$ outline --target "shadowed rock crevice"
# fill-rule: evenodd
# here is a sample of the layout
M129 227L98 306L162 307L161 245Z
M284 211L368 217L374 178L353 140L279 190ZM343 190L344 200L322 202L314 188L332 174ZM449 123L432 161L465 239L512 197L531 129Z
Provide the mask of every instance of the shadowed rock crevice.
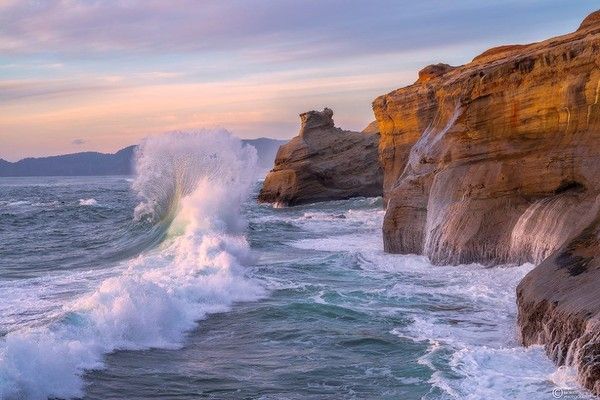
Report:
M586 189L584 185L578 182L565 180L566 181L561 182L558 188L554 192L556 195L567 192L584 192Z

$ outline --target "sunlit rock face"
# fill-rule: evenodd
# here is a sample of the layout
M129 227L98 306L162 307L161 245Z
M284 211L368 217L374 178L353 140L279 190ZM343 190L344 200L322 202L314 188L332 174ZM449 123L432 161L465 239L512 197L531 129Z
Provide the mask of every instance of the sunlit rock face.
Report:
M487 51L468 64L458 67L439 64L424 68L416 83L377 98L373 107L380 131L380 156L384 174L384 192L387 208L383 230L385 251L396 253L418 253L428 255L433 262L457 264L475 262L493 264L542 260L578 231L576 221L594 199L600 188L600 22L595 13L574 33L529 45L502 46Z
M457 264L475 262L490 264L531 262L539 263L517 287L518 331L523 345L542 344L556 364L573 366L577 371L580 383L600 396L600 22L600 11L587 17L576 32L530 45L501 46L485 52L466 65L454 68L441 64L428 67L420 73L417 83L377 98L373 106L381 134L380 154L384 175L384 196L387 206L383 230L385 249L390 252L426 254L433 262Z
M379 164L378 155L379 134L375 124L370 124L364 132L345 131L334 126L333 111L326 108L322 111L311 111L300 114L301 126L299 134L286 144L280 147L272 171L267 175L258 198L260 202L273 203L278 205L291 206L306 203L363 196L367 197L381 196L383 188L383 173Z

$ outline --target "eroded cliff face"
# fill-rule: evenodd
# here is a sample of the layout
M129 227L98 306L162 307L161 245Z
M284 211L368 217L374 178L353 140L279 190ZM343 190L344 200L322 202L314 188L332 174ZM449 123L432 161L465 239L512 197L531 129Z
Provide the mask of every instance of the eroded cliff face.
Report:
M598 215L600 204L600 198L589 207L575 223L583 227L580 232L566 242L560 249L545 260L525 277L517 288L518 324L521 342L527 346L537 344L544 345L547 353L558 365L568 365L576 368L580 382L595 394L600 396L600 219Z
M523 345L542 344L556 364L574 366L583 385L600 396L600 13L596 12L587 18L576 32L535 44L498 47L485 52L466 65L458 67L439 64L425 68L416 83L377 98L373 106L381 133L380 155L384 173L384 195L387 207L383 230L385 248L388 252L425 254L435 263L460 264L474 262L489 264L533 262L541 263L526 276L517 289L519 334Z
M280 147L275 162L275 166L267 176L258 198L259 202L275 203L281 205L291 206L306 203L363 196L367 197L381 196L383 188L383 173L378 160L378 148L379 134L375 124L371 124L364 132L345 131L334 126L333 112L326 107L322 112L314 111L300 114L301 126L299 134L286 144Z
M387 204L384 226L384 245L387 252L426 254L433 262L455 264L475 262L494 264L510 262L541 261L575 232L573 222L600 189L600 104L600 21L595 17L589 19L574 33L530 45L504 46L487 51L468 64L458 67L440 64L424 68L416 83L378 98L372 104L381 134L380 154L384 175L384 194Z

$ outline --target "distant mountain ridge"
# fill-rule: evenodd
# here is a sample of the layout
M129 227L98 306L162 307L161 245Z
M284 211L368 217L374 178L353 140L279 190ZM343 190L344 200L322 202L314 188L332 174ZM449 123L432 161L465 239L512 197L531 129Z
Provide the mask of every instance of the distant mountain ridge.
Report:
M37 158L27 158L14 162L9 162L0 158L0 177L52 176L87 176L110 175L129 175L133 173L133 167L134 155L137 145L132 145L111 154L96 152L84 152ZM241 141L245 144L250 144L256 148L258 156L258 167L262 170L267 170L271 168L279 147L288 141L266 138L246 139Z

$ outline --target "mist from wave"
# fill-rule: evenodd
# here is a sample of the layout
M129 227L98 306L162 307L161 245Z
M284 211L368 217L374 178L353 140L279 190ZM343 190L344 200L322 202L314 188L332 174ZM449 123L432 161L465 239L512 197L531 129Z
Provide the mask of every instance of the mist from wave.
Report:
M135 179L132 185L140 201L133 216L134 222L159 227L160 241L155 249L145 251L117 265L109 276L97 284L95 288L64 306L44 326L28 326L8 332L0 343L0 398L45 399L49 397L77 397L83 394L82 374L85 370L102 368L104 354L123 349L174 348L180 347L185 334L210 313L227 311L234 302L258 299L265 295L265 289L245 276L244 265L251 261L248 243L244 234L246 223L240 214L240 208L255 178L256 151L225 131L203 131L188 133L177 133L149 138L142 143L137 154ZM93 198L82 198L77 205L95 208L101 204Z

